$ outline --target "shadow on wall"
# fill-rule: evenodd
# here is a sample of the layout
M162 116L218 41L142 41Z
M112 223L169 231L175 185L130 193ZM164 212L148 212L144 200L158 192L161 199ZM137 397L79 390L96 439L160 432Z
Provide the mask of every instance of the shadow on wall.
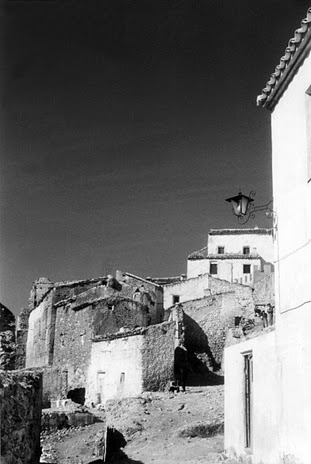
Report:
M189 357L188 357L190 365L190 371L187 380L187 386L197 386L220 385L224 385L224 376L213 372L207 367L206 363L200 360L197 353L193 353L189 352Z
M185 313L184 314L185 338L185 345L188 351L188 358L190 366L190 370L187 382L187 385L191 386L223 384L223 376L215 374L221 368L220 364L216 361L209 345L208 338L204 331L197 322Z

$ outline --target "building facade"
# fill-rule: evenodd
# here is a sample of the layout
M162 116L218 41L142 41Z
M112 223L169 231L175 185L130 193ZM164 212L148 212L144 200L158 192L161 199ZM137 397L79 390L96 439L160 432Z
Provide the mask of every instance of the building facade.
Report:
M311 435L310 417L311 413L310 388L311 384L311 345L309 329L311 325L311 210L310 206L311 192L311 8L290 42L283 56L258 100L258 104L271 111L272 137L272 152L274 209L276 294L275 317L275 330L266 329L262 335L244 340L225 349L225 447L229 455L254 464L310 464L309 439Z
M192 278L202 274L208 273L218 278L237 283L249 285L253 285L254 281L254 274L256 270L263 271L265 263L272 265L273 261L273 244L272 229L256 228L250 229L211 229L208 235L207 246L189 255L187 265L187 277Z
M44 369L43 382L43 389L45 404L51 400L69 398L82 404L109 399L114 395L138 395L146 385L146 366L144 353L153 336L153 331L148 327L158 327L158 340L164 342L169 338L170 329L166 322L162 328L163 316L163 294L160 286L133 275L117 271L118 279L110 276L80 281L53 283L43 277L34 283L31 291L29 309L24 311L22 315L23 321L20 338L25 344L24 355L26 368L40 367ZM163 358L163 353L156 351L164 348L162 342L155 344L153 358L162 359L162 369L158 373L158 388L171 380L166 377L173 369L172 360L174 356L174 336L171 336L171 351L166 347L168 356ZM102 391L105 378L105 393ZM169 365L165 364L166 359Z

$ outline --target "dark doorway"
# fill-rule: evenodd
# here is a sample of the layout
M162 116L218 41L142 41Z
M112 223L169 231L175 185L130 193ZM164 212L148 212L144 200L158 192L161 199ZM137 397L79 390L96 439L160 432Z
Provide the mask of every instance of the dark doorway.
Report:
M85 399L85 388L79 388L75 389L68 391L67 398L70 399L76 403L83 405L84 405Z
M253 371L253 358L252 353L244 354L244 371L245 393L245 401L244 399L245 405L245 448L252 448L252 421L253 423L252 416L252 393Z

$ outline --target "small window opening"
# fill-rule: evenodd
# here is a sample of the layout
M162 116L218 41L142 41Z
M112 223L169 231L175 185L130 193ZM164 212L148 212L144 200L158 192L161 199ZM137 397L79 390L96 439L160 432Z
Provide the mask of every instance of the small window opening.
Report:
M243 273L246 274L250 274L251 272L251 265L245 264L243 266Z
M239 326L242 318L241 316L235 316L234 321L234 323L235 327Z
M179 303L180 301L180 296L178 295L173 295L173 304Z
M125 373L123 372L121 372L120 377L120 384L123 384L125 380Z
M225 248L223 246L219 246L217 250L218 254L224 254L225 252Z
M243 246L243 255L246 255L250 254L250 247L249 246L245 246L244 248Z
M210 274L215 275L217 275L218 271L218 268L217 263L210 263Z

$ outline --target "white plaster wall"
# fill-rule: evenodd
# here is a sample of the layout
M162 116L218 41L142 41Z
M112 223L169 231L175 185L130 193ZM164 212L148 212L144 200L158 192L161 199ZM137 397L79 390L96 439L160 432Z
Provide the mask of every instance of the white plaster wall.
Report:
M208 273L197 277L184 280L177 283L164 286L164 309L170 308L173 304L173 295L177 295L180 296L180 302L188 301L194 299L202 298L206 295L205 291L208 287Z
M258 253L266 261L272 263L274 258L273 245L273 241L272 234L239 234L235 235L230 234L226 235L208 235L208 254L217 254L218 246L223 246L225 249L225 253L238 253L243 254L243 247L248 246L250 247L250 253Z
M276 355L275 332L270 332L232 346L225 348L224 357L225 385L225 450L232 457L246 461L250 455L252 464L277 464L281 463L279 456L278 416L279 400L278 379L280 371ZM243 353L253 351L253 371L252 416L253 420L252 431L253 446L251 452L245 450L244 388L244 362Z
M309 464L311 457L310 448L311 426L310 420L311 414L311 402L310 398L311 382L311 342L310 338L311 316L311 304L309 303L298 309L283 314L277 323L277 342L278 354L282 367L282 375L280 383L280 399L281 405L279 411L279 416L278 420L281 440L280 447L282 454L295 456L296 460L295 463Z
M94 403L98 403L99 386L98 375L99 372L104 373L104 398L100 402L105 402L109 399L136 396L142 392L142 353L143 335L138 335L107 341L94 342L92 346L90 368L89 366L86 396L86 400L87 404ZM120 378L122 371L125 375L124 384L120 385Z
M261 259L233 259L227 258L229 259L214 259L188 260L188 267L187 274L188 278L192 278L196 277L201 274L204 269L204 273L209 273L210 269L210 263L217 263L218 269L217 275L212 276L231 282L235 282L248 285L253 285L254 267L255 265L259 271L261 268ZM251 274L243 274L243 264L251 264Z
M306 112L306 99L311 97L306 96L305 92L311 83L311 56L309 56L302 67L294 78L291 84L281 99L272 115L273 180L274 200L277 217L277 224L276 259L280 265L278 270L279 280L280 307L281 311L297 306L311 299L310 287L307 283L311 281L311 210L310 206L311 196L311 182L307 183L307 135ZM291 279L294 273L296 279ZM311 126L307 129L311 133Z
M311 408L310 394L311 386L311 346L310 342L311 308L311 182L308 183L307 160L307 150L311 150L307 145L307 132L311 132L310 121L308 128L306 121L306 104L309 98L305 93L311 83L311 56L309 56L295 76L272 114L273 183L274 197L274 208L276 212L277 233L276 238L276 310L277 350L282 369L282 377L280 381L280 399L281 403L279 421L281 444L280 451L286 455L292 455L292 462L310 464Z
M246 285L250 285L253 283L254 267L255 265L259 271L261 268L261 263L260 259L249 259L237 259L215 260L211 260L209 261L217 263L218 269L218 274L213 276L215 277L226 280L230 282L235 282L240 283ZM243 265L245 264L251 266L251 270L250 274L243 274Z
M188 279L196 277L203 274L209 273L209 261L208 259L190 260L188 258L187 263L187 277Z

